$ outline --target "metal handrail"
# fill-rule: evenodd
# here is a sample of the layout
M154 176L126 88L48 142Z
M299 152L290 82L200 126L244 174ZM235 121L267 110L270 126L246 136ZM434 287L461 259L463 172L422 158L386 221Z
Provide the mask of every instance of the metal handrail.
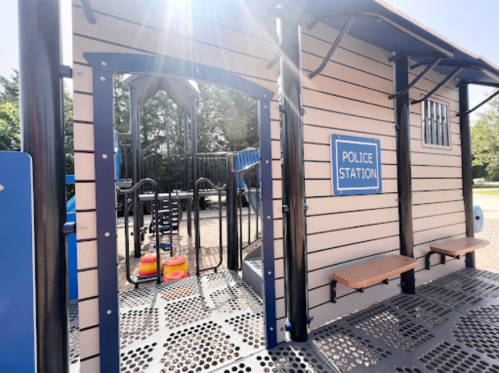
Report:
M127 195L136 191L145 184L151 184L154 190L154 202L158 207L158 185L153 179L143 179L127 190L117 187L117 194L124 194L124 207L125 229L125 246L126 268L126 277L128 282L135 285L136 289L140 283L152 282L148 279L135 281L131 279L130 270L129 236L128 221L128 208ZM156 280L158 284L162 282L160 264L160 251L158 215L158 208L155 209L156 245L156 270L157 268Z
M210 270L214 270L216 274L218 268L222 265L223 259L223 250L222 227L222 214L221 201L222 191L226 188L226 184L222 187L218 187L208 179L203 177L198 179L195 183L195 188L198 188L198 185L204 182L208 183L212 188L217 190L218 194L219 214L219 254L220 258L218 264L212 267L200 268L199 263L200 236L199 233L199 216L196 216L195 221L195 245L196 261L197 273L198 273ZM199 201L194 201L195 204L199 203Z

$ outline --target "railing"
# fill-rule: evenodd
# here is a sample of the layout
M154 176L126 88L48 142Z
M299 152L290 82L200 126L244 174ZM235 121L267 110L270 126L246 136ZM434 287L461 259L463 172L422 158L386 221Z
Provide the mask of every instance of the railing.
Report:
M134 192L146 184L151 185L154 195L154 202L157 207L158 205L158 185L153 179L143 179L129 189L123 189L117 188L117 194L120 195L120 194L124 195L124 219L125 241L126 274L127 281L132 284L137 288L139 284L152 281L149 279L137 280L139 281L132 280L130 273L130 264L129 241L128 212L128 195ZM156 280L158 284L162 282L160 264L160 243L159 232L158 209L154 209L155 219L156 236L155 234L156 246Z
M195 184L196 191L194 194L195 218L195 242L196 264L196 274L198 275L202 272L210 270L214 270L216 274L218 268L222 265L223 259L223 245L222 222L222 192L225 188L225 184L223 187L218 187L212 182L208 179L202 177L197 180ZM198 197L199 185L202 184L207 184L218 192L219 220L219 262L215 266L203 268L200 268L200 256L201 240L199 220L199 201L197 201Z
M260 176L261 178L260 162L257 161L235 172L235 176L237 185L238 207L239 263L239 270L242 270L243 251L261 239L260 224L261 215ZM247 225L246 232L244 232L243 215L247 215ZM252 236L252 216L255 217L255 232ZM243 198L247 203L247 214L243 210ZM247 239L243 240L246 235ZM254 213L252 215L252 209Z

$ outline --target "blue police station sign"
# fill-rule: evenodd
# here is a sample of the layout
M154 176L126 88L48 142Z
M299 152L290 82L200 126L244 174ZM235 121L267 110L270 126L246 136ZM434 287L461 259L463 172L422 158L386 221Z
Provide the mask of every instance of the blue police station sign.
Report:
M331 137L331 154L333 195L337 196L346 195L376 194L382 192L381 158L380 145L380 141L376 139L339 135L333 134Z

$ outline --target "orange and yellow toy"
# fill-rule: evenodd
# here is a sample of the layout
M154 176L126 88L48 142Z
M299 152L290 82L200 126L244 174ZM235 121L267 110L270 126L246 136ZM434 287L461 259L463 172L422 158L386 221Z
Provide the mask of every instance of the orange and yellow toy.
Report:
M165 259L164 271L165 275L170 272L181 270L185 272L187 278L188 272L188 267L186 258L181 256L176 256L178 257L172 257L166 260Z
M164 274L163 278L163 282L168 282L175 281L180 279L187 278L187 274L185 271L181 270L175 270Z
M141 260L138 273L139 277L148 277L155 276L156 274L157 265L156 260L156 254L147 254L141 258ZM163 271L163 266L162 261L160 256L159 261L161 272Z

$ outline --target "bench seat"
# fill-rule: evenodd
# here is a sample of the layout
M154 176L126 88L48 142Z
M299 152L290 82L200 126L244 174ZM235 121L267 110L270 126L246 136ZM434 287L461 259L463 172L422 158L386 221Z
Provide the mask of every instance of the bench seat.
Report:
M338 282L362 292L365 287L383 282L387 283L388 279L418 267L418 260L398 254L392 254L358 265L333 272L333 281L331 285L331 297L334 304L336 300L336 283Z
M431 255L436 253L441 254L441 264L445 264L445 256L449 256L457 258L460 258L461 256L474 251L478 249L486 246L490 244L490 242L486 240L469 237L465 237L432 244L430 247L430 251L426 254L425 259L425 269L430 270L431 266L430 259Z

